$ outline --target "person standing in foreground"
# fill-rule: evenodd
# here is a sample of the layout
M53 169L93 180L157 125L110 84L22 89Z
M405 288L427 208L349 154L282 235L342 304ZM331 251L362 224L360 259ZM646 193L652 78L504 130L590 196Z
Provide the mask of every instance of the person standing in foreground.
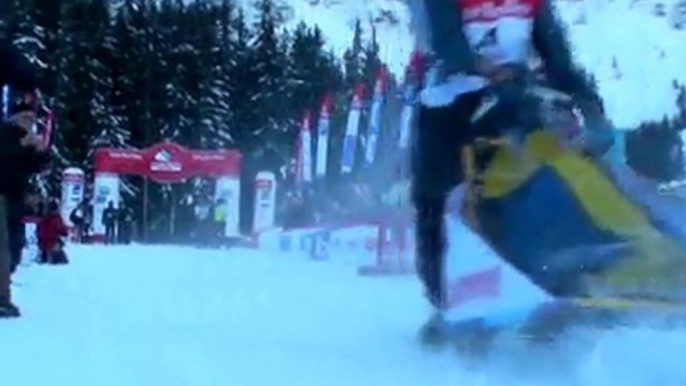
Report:
M445 302L443 271L446 242L443 216L449 191L463 180L458 150L483 133L477 133L470 119L487 95L486 89L501 100L513 100L512 93L522 91L532 47L541 60L547 80L552 87L572 96L590 125L604 120L601 101L593 87L581 71L575 68L561 24L555 16L550 0L412 0L410 7L419 39L417 46L427 56L436 60L420 94L417 126L412 157L412 198L416 211L417 265L428 299L436 309L442 310ZM508 110L511 116L500 118L501 128L522 125L517 119L522 116L522 109L518 106Z
M29 64L15 48L8 41L0 41L0 88L9 85L15 93L21 95L21 101L16 107L13 121L0 127L0 298L0 318L19 317L21 311L12 303L11 292L11 277L12 257L10 247L10 228L9 207L18 190L23 189L20 196L23 203L24 185L16 186L18 174L23 174L23 168L16 167L24 164L25 156L38 150L43 150L43 141L33 133L32 128L35 123L36 113L27 107L32 105L35 100L34 93L37 88L36 76Z
M15 238L24 237L11 230L21 228L16 226L16 221L22 221L21 216L15 216L14 213L22 213L16 208L22 208L25 194L27 190L29 173L38 171L47 161L43 139L36 135L31 129L36 119L35 112L23 104L15 113L11 121L4 124L0 128L0 165L5 165L0 175L0 317L19 316L19 310L12 304L10 289L11 283L12 251L11 246Z
M25 229L23 217L25 213L26 201L29 189L29 183L31 176L41 171L50 161L49 155L46 151L46 145L43 138L35 134L32 129L37 119L36 112L31 96L26 99L22 99L9 108L11 118L9 122L4 123L1 130L9 131L10 141L21 141L25 137L28 144L21 153L11 169L6 172L5 180L9 182L3 192L6 201L9 242L11 258L11 272L14 273L21 260L22 251L25 245Z

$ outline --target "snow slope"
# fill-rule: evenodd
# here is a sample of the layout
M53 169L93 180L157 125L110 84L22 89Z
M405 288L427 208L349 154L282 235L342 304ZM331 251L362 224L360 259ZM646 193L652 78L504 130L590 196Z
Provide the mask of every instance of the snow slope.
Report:
M653 15L654 1L560 1L556 2L560 15L569 27L576 60L594 75L605 102L608 114L616 126L622 128L633 128L648 120L660 120L664 117L672 117L677 113L676 104L677 91L673 83L686 84L686 71L683 66L686 61L686 30L679 31L672 28L666 18ZM582 24L577 22L586 19Z
M0 358L3 386L34 386L57 385L84 386L253 386L295 385L302 386L417 385L526 386L669 386L686 384L683 356L686 345L686 335L678 331L622 330L603 335L587 331L580 335L580 341L597 340L596 350L579 354L574 361L555 361L556 354L531 352L521 347L502 347L491 362L471 369L450 350L433 352L422 350L415 340L416 329L427 316L415 278L372 279L356 277L354 268L343 263L310 261L301 256L277 255L245 250L214 251L175 247L71 247L72 265L64 267L23 267L14 292L26 315L22 319L0 321ZM513 358L528 359L536 365L532 374L520 370Z
M677 31L671 28L666 17L654 16L653 11L656 3L664 3L668 10L672 1L643 0L625 1L597 0L555 0L560 16L568 26L577 61L594 75L607 105L608 114L616 126L623 128L632 128L647 120L659 120L666 116L672 117L676 114L674 80L686 85L686 72L683 65L686 61L686 31ZM360 19L368 38L372 23L377 29L382 57L395 75L402 75L413 46L412 32L409 27L409 14L402 0L279 0L288 21L287 25L292 26L301 21L319 25L332 48L341 53L351 45L354 21ZM253 0L242 0L246 8ZM577 22L585 18L584 24Z

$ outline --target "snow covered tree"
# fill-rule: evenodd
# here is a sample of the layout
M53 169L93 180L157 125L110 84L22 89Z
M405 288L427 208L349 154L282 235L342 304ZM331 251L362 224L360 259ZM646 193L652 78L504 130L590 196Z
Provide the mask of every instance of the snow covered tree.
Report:
M4 30L3 34L23 53L32 64L39 68L45 68L43 57L45 47L43 41L45 37L45 32L43 28L35 22L34 14L33 1L21 0L4 0L2 5L3 9L3 17L4 21L2 26Z
M253 107L250 112L243 112L247 119L245 123L255 135L242 147L260 158L273 150L274 141L270 141L286 129L287 120L285 116L283 97L287 83L285 77L287 65L287 52L283 51L286 47L280 41L278 31L279 27L278 23L279 17L273 0L257 0L255 5L259 13L258 19L254 27L254 39L248 61L251 71L244 85L254 92L250 99Z
M34 10L34 19L37 28L42 30L42 38L44 49L41 58L45 65L40 74L40 86L42 93L47 97L47 103L51 105L56 92L58 74L57 70L59 59L56 53L58 49L59 41L65 37L58 35L59 27L59 18L54 15L60 15L60 11L64 0L33 0Z
M230 99L231 116L229 118L231 127L230 131L231 137L238 147L243 148L244 144L249 141L253 133L251 127L247 123L251 115L250 111L254 94L254 90L250 88L255 86L254 80L250 78L252 74L250 59L250 43L253 37L252 31L248 28L245 15L241 7L231 14L230 19L222 37L227 40L228 48L228 61L224 63L227 73L227 89Z
M380 48L377 39L376 29L372 27L372 32L371 37L364 47L361 54L362 62L362 66L360 74L363 81L368 88L368 89L372 90L377 78L379 72L383 64L379 56Z
M325 92L339 92L343 87L342 73L339 64L332 53L326 51L325 42L321 31L317 26L310 28L302 23L295 28L289 53L289 63L287 77L289 88L289 100L292 110L301 109L305 107L317 109Z
M57 137L57 146L63 166L78 166L88 170L92 169L93 142L97 138L109 144L122 143L127 140L128 133L121 130L113 113L110 98L112 89L111 76L108 65L113 51L113 42L110 33L110 18L107 0L95 0L90 2L76 1L63 1L60 15L59 34L64 38L60 40L56 53L59 58L57 65L58 78L56 85L56 97L60 130ZM90 15L85 20L83 15Z
M44 35L44 29L35 23L33 15L34 14L32 1L22 0L4 0L0 2L0 38L6 39L14 45L28 60L35 68L39 75L43 71L46 66L42 60L45 56ZM0 101L0 108L5 108L1 105Z
M203 124L207 131L207 135L203 139L202 146L210 148L227 148L236 144L232 131L236 124L232 109L232 99L234 91L231 76L231 69L235 65L233 57L236 53L235 32L232 28L232 19L236 17L237 7L232 0L224 0L213 7L209 19L213 28L204 33L211 33L212 45L204 46L209 63L210 69L209 73L210 77L203 83L201 104Z
M360 20L358 19L356 22L354 27L353 38L351 46L344 54L345 75L346 85L347 89L353 89L355 85L363 76L364 60L363 34Z
M122 121L113 108L113 73L110 66L115 55L115 41L112 28L108 2L103 0L93 0L86 5L90 20L93 24L88 62L91 68L93 85L92 96L90 100L90 108L93 124L91 128L93 140L87 158L89 163L93 159L94 149L103 146L119 148L126 147L130 139L130 131L122 125Z
M193 87L195 94L192 98L197 101L193 119L194 134L192 143L198 148L222 148L231 144L230 127L231 114L229 109L230 103L229 77L228 67L225 63L229 60L230 53L229 49L230 37L229 23L233 6L230 2L225 1L219 6L208 7L205 3L199 2L189 7L196 21L195 25L202 26L193 35L192 45L197 48L196 68L197 88Z
M316 113L320 110L322 99L326 93L337 93L341 91L343 86L343 75L340 66L331 53L325 50L325 42L320 29L316 27L310 28L301 22L295 29L291 44L287 77L288 83L287 98L290 117L293 122L290 126L290 130L284 140L284 145L288 145L290 149L290 154L295 155L295 146L303 111L308 109ZM316 125L318 118L317 114L313 114L313 139L317 141Z
M186 65L195 53L192 46L185 44L184 35L185 31L186 7L182 1L174 0L162 0L153 14L146 16L151 19L150 40L151 46L155 50L150 55L149 60L152 64L149 69L151 78L149 83L151 117L156 123L149 136L146 145L150 145L163 139L169 139L181 142L181 132L187 129L189 100L183 81L187 69Z

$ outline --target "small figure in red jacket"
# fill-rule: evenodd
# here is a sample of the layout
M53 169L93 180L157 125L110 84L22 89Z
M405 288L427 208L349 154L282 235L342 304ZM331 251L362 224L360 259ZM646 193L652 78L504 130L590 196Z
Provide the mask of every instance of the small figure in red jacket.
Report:
M64 246L63 237L68 236L68 229L61 216L58 203L53 201L49 204L48 213L38 222L36 230L40 252L39 262L50 264L67 264L68 260L63 248Z

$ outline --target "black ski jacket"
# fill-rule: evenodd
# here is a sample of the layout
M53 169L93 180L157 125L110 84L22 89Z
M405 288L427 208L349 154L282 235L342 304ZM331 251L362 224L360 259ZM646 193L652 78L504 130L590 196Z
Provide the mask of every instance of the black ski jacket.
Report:
M21 145L20 140L23 134L23 130L10 122L6 122L0 125L0 166L2 166L2 171L0 174L0 195L4 196L9 200L23 202L24 196L28 191L29 185L29 180L32 175L38 173L49 164L50 157L48 152L39 152L32 148L26 148Z

